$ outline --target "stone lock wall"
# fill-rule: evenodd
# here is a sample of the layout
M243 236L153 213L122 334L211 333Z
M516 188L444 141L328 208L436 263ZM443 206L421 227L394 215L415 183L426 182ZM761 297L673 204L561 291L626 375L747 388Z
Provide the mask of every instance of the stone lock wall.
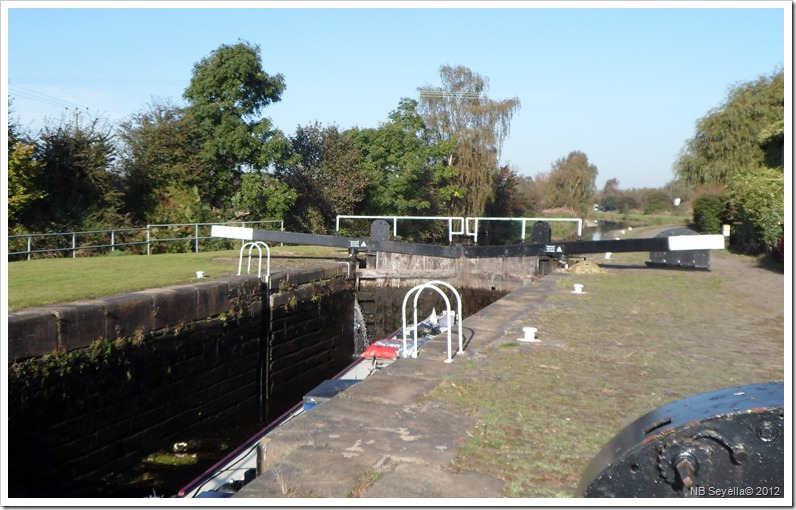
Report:
M271 321L271 334L268 346L266 416L268 421L276 419L322 381L333 377L354 360L354 290L351 280L336 278L323 282L306 283L289 291L272 294L270 299Z
M368 256L368 268L360 274L360 279L371 281L377 284L391 286L405 286L410 287L434 279L444 280L458 287L467 287L505 291L511 291L528 284L540 276L538 256L512 257L469 258L463 257L457 259L395 253L379 252Z
M27 309L9 314L9 364L9 494L13 497L47 497L74 490L108 472L123 469L154 450L159 443L191 434L193 430L236 419L260 426L299 399L304 393L351 362L353 299L345 265L333 264L317 270L298 270L273 274L268 288L255 276L230 277L76 303Z

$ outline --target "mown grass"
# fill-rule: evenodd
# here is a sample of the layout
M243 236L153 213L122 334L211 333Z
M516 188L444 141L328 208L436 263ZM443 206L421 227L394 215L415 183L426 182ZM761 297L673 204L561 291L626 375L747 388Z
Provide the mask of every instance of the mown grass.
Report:
M205 278L237 274L239 250L209 252L149 255L116 255L74 258L41 259L8 263L8 306L11 311L33 306L89 299L150 288L154 288L196 281L196 271L204 271ZM278 257L346 257L346 251L308 246L277 246L271 248L272 260L272 271L291 263ZM257 266L256 249L253 254L252 269ZM244 256L244 272L246 269L246 260Z
M464 470L481 472L504 479L507 497L573 497L583 472L601 448L627 425L649 411L686 396L736 385L782 380L784 376L783 324L769 324L764 329L753 314L744 313L744 299L720 276L707 272L659 270L613 269L606 275L567 275L560 278L556 293L548 298L543 310L531 313L516 325L537 327L542 344L519 344L511 337L494 343L480 360L468 364L463 371L438 387L428 398L477 417L480 423L460 450L454 465ZM646 254L618 254L625 263L643 262ZM573 283L583 284L585 294L576 295L571 292Z
M687 226L692 220L691 215L677 214L649 214L633 213L625 214L618 212L605 212L599 211L591 213L593 219L614 223L623 223L628 226L661 226L665 225L680 226Z

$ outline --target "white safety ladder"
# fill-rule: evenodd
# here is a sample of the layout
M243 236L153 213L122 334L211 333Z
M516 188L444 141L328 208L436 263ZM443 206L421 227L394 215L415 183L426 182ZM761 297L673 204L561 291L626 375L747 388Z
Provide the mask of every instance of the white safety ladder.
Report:
M237 275L241 275L244 250L248 247L249 248L248 255L247 274L251 272L251 266L252 252L255 247L258 251L258 278L262 278L262 261L263 253L262 248L265 248L267 254L266 265L266 274L264 280L266 284L269 282L270 274L270 249L266 243L262 241L255 241L251 242L247 242L243 244L240 250L238 271Z
M444 300L446 307L446 315L448 319L447 331L447 357L444 363L450 363L453 361L452 356L452 344L451 331L455 321L458 321L458 349L457 354L464 354L461 322L462 320L462 304L461 297L457 290L451 285L446 282L436 280L417 285L407 292L404 299L402 309L402 313L403 357L409 357L416 358L418 353L418 339L417 335L418 327L418 323L417 306L420 294L427 289L435 290ZM414 325L413 330L414 347L410 354L407 348L407 320L406 307L409 297L414 293L413 312ZM451 320L452 313L450 301L445 293L441 290L439 286L443 286L451 290L457 299L457 308L454 320Z

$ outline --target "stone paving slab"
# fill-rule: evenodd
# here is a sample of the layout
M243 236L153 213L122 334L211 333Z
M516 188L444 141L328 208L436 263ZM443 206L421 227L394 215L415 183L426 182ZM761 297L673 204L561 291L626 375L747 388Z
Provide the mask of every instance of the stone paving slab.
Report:
M503 492L504 481L490 476L471 472L455 473L438 467L405 463L399 463L391 471L379 479L361 497L376 498L490 498L499 497Z
M288 459L270 468L259 477L237 493L236 497L257 498L309 497L344 498L349 496L352 490L357 484L363 473L367 472L381 457L376 453L366 453L345 458L344 470L342 469L340 451L331 447L301 446L294 451ZM251 490L255 482L257 482L257 490Z

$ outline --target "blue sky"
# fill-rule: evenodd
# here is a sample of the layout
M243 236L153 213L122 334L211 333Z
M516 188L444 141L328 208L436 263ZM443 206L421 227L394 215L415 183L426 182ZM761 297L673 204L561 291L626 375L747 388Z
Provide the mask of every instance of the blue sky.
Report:
M180 105L194 64L220 46L244 40L261 46L264 70L270 74L283 73L287 87L281 101L263 111L287 135L315 121L342 128L379 126L404 97L418 98L417 87L440 84L440 65L463 65L490 79L489 95L494 98L520 97L521 107L513 122L501 159L523 175L535 176L575 149L584 152L599 171L598 188L609 178L619 178L621 188L662 186L673 178L672 166L687 139L694 135L695 121L723 103L730 86L772 73L781 67L791 76L791 2L688 2L548 3L520 2L478 3L430 2L379 3L257 2L217 3L27 2L3 1L7 40L3 87L13 99L12 115L35 133L46 118L57 119L76 108L117 122L146 107L155 98L169 98Z

